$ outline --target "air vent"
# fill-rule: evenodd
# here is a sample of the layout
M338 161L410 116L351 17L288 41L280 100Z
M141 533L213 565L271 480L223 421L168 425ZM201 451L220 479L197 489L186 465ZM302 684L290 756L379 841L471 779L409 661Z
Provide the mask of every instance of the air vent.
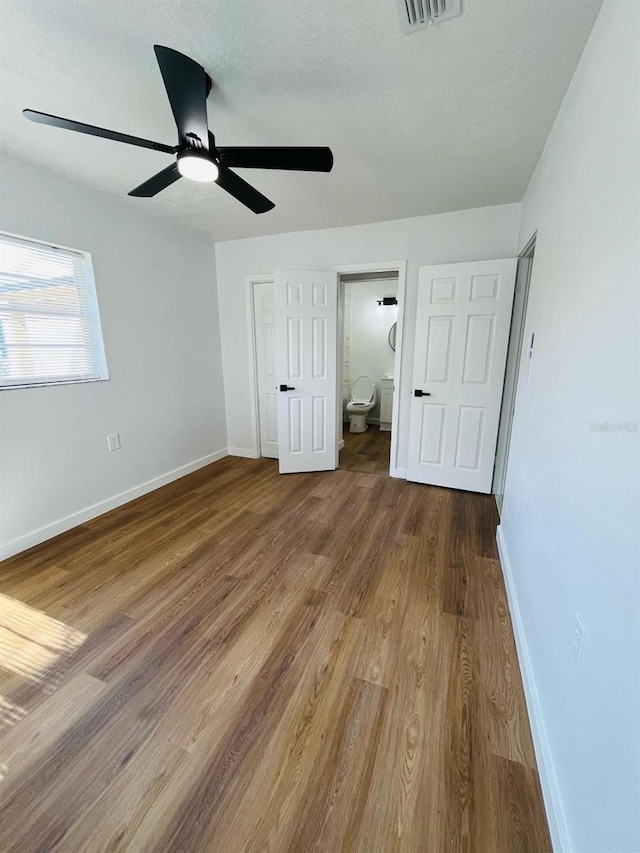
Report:
M415 31L450 19L461 14L461 0L397 0L401 30L407 34Z

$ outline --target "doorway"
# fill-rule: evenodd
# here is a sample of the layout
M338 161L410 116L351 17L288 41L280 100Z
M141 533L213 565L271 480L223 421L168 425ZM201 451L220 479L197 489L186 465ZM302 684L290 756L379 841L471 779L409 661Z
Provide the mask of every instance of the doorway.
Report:
M499 514L501 514L506 478L513 419L515 410L517 391L522 364L523 342L530 281L535 249L536 235L534 235L519 257L516 272L516 280L506 364L504 384L497 441L493 481L493 489ZM528 352L532 352L532 340Z
M341 392L339 403L341 418L341 440L339 444L339 468L362 473L371 473L389 476L394 392L396 372L395 358L397 345L398 303L398 270L343 273L339 279L338 379Z

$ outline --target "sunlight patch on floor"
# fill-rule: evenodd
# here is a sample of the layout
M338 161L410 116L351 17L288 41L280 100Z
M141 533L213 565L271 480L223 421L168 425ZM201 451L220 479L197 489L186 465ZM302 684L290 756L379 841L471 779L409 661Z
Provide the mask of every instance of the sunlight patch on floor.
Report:
M26 715L27 711L18 705L12 702L0 694L0 731L1 731L14 725L22 719Z
M87 635L56 619L13 598L0 594L0 667L19 676L44 684L55 683L60 663L79 648L85 640Z
M49 695L54 692L70 663L74 652L85 642L87 635L44 613L4 594L0 594L0 669L26 680ZM0 733L11 729L27 716L27 710L0 693ZM0 761L0 782L5 780L8 768L6 761Z

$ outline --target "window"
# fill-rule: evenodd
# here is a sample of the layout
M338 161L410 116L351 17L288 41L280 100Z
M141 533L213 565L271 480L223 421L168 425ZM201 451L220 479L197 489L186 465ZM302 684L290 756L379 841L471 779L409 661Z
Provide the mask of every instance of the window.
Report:
M0 233L0 389L19 387L107 379L106 365L91 263L89 254L15 236Z

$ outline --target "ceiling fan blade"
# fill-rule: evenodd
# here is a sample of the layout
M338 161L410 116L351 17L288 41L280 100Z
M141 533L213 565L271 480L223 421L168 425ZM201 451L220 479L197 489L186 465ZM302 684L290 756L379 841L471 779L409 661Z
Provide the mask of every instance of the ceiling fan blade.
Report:
M26 108L22 114L31 121L102 138L172 154L177 151L177 147L171 146L122 133L90 125L32 110Z
M252 168L330 172L333 165L333 156L330 148L326 147L218 147L217 151L221 162L230 167L241 168Z
M129 196L140 197L152 197L178 180L181 176L178 170L177 163L172 164L149 179L128 193Z
M216 183L225 190L250 209L257 214L263 213L274 208L275 204L248 183L241 178L221 163L219 166L219 175Z
M204 69L192 59L168 47L155 45L154 49L177 127L181 145L209 149L209 138L206 103L210 79Z

